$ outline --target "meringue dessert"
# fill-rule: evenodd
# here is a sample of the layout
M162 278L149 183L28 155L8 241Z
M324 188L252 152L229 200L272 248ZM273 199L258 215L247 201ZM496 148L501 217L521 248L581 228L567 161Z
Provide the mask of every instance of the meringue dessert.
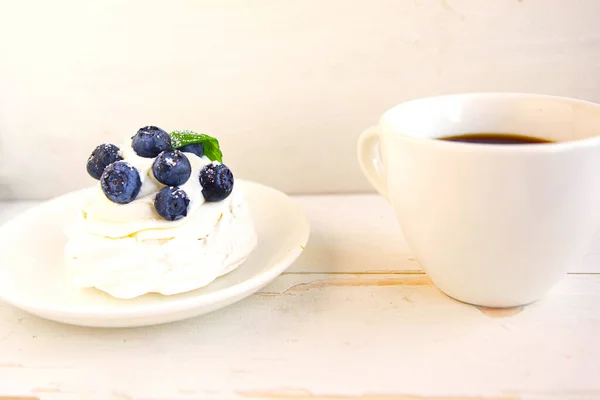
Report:
M65 256L74 284L83 288L96 288L118 298L127 299L154 292L169 295L190 291L207 285L219 277L233 270L245 261L257 244L255 229L241 188L235 185L233 175L227 166L222 163L222 156L217 140L207 135L184 131L167 132L157 127L150 126L140 129L128 144L119 148L112 144L102 144L95 149L87 163L87 172L100 182L85 195L75 223L68 229Z

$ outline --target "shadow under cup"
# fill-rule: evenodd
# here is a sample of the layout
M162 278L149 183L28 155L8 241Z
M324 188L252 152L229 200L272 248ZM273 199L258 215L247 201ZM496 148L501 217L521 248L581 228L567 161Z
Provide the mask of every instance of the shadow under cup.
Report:
M570 266L580 263L585 248L600 224L600 105L572 99L528 94L463 94L421 99L401 104L386 112L377 126L366 131L359 140L359 160L368 179L391 203L410 247L436 286L450 296L465 302L490 307L509 307L527 304L540 298L563 276ZM516 145L478 144L443 141L435 138L475 133L517 134L545 139L557 143Z

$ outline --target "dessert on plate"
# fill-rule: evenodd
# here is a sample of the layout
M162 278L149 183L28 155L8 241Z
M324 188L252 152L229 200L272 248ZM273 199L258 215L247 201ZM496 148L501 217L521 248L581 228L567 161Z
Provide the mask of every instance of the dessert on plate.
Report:
M253 223L241 189L235 185L233 174L223 162L217 139L207 135L184 131L167 132L155 126L141 128L125 145L101 144L93 152L87 161L87 172L99 182L87 193L81 205L76 222L68 229L65 255L74 284L80 287L94 287L118 298L131 298L154 292L169 295L180 293L203 287L242 264L256 246L257 239Z

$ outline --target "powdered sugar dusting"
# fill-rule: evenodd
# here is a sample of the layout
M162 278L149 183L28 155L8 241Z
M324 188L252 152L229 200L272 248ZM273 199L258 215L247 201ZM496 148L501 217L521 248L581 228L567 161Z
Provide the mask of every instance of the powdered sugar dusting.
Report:
M165 157L165 161L169 166L174 167L176 165L177 161L172 157Z

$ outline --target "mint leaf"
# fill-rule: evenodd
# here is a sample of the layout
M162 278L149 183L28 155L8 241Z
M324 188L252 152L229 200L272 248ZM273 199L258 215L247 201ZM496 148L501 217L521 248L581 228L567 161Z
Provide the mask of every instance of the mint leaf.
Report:
M183 130L179 131L174 131L169 134L171 138L173 150L191 144L203 143L204 148L204 155L212 161L217 161L222 164L222 153L217 139L206 134L199 134L189 130Z

